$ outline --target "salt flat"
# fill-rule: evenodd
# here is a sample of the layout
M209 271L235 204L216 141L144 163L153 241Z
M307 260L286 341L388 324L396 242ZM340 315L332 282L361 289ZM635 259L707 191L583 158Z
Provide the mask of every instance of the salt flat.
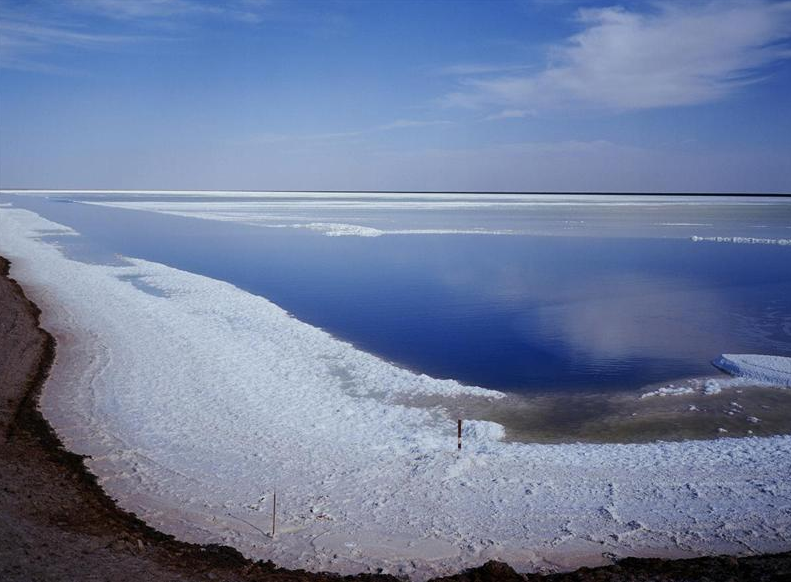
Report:
M499 393L413 374L382 361L293 318L271 302L222 282L129 257L122 266L92 265L70 260L40 234L68 230L27 211L4 207L0 209L0 250L14 262L12 272L44 311L43 325L58 338L58 357L42 402L43 412L72 450L91 456L88 463L112 497L156 527L190 541L227 543L251 557L271 559L282 566L348 572L379 568L421 579L498 557L522 570L604 563L614 556L677 556L786 550L791 540L791 486L786 475L791 453L791 436L633 445L532 445L501 442L503 428L493 423L467 421L462 453L455 451L455 421L438 408L423 409L394 404L387 399L412 394L498 398ZM271 493L277 489L279 533L269 538ZM131 284L132 277L159 291L155 295Z

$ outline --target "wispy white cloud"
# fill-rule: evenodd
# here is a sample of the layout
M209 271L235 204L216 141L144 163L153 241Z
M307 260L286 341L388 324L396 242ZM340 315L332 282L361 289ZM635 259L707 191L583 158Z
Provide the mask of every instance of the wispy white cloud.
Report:
M434 126L448 126L454 123L446 120L421 120L399 119L392 122L357 130L306 134L267 133L257 135L250 140L255 143L309 143L320 144L361 138L367 135L398 130L422 128Z
M533 65L521 64L472 63L464 63L462 64L456 64L438 68L433 70L433 74L453 76L462 75L471 75L503 73L508 73L518 71L523 71L534 67Z
M537 114L535 110L515 109L505 109L489 115L484 118L484 121L488 121L508 119L513 119L524 118L529 116L533 116Z
M547 65L541 72L530 74L510 74L483 78L469 74L460 79L461 89L444 96L445 105L468 107L492 106L519 109L587 106L620 109L641 109L706 103L726 97L745 85L763 80L768 65L791 58L787 43L791 35L791 2L760 0L716 0L675 3L664 1L652 3L650 11L640 12L617 7L578 10L577 18L583 29L549 52Z
M71 0L70 5L76 9L112 18L128 19L143 18L159 18L205 11L210 8L185 0Z
M393 122L378 126L371 129L378 131L386 131L398 129L415 128L443 125L449 125L453 123L446 120L420 120L400 119Z
M194 0L71 0L69 4L76 10L109 18L125 20L152 20L179 17L208 16L222 17L252 23L256 23L261 21L270 2L266 0L228 0L221 2L201 2Z
M54 44L83 47L103 46L127 42L133 38L129 36L87 33L80 31L61 27L42 25L38 25L22 22L0 21L0 42L9 47L46 45L47 44Z
M271 132L258 134L246 141L253 143L267 144L290 143L314 143L318 144L361 137L365 132L363 131L347 131L345 132L331 132L306 134L284 133Z
M122 45L141 40L144 37L129 35L107 34L94 33L58 24L27 22L3 17L0 21L0 68L34 71L48 73L70 73L70 70L37 60L40 56L50 51L67 47L83 49L99 49Z
M47 56L67 48L86 50L105 50L143 41L173 40L173 31L185 29L179 25L201 18L237 21L254 25L264 20L269 10L269 0L231 0L216 3L186 0L41 0L22 5L3 5L0 1L0 68L24 70L48 73L75 73L71 69L55 65L48 61ZM96 21L101 22L103 26L91 26ZM111 29L113 33L97 32Z

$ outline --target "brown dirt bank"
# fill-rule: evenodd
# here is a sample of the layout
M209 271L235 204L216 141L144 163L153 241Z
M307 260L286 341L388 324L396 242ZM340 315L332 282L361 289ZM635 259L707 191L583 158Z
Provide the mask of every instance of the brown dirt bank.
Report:
M39 311L13 279L8 278L9 262L0 257L0 480L0 578L3 582L101 580L126 581L215 580L264 581L396 580L391 576L361 574L353 577L280 569L270 562L253 562L229 547L188 544L152 529L132 514L119 509L88 472L81 457L66 450L37 408L39 394L55 355L55 340L39 326ZM698 580L783 580L791 582L791 552L777 555L740 558L723 557L673 561L628 559L607 567L546 576L517 574L505 564L493 562L442 580L453 581L515 580L564 582L648 580L665 581Z

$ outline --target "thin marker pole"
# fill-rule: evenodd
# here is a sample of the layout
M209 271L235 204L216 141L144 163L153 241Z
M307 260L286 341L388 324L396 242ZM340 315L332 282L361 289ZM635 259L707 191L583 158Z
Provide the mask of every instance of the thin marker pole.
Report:
M272 525L272 535L273 539L275 537L276 529L276 491L274 491L273 494L273 502Z
M462 450L462 420L458 418L458 450Z

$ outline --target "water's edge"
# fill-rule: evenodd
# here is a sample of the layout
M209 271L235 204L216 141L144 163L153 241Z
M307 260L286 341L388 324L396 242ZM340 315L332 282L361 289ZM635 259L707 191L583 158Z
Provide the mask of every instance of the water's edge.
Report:
M0 301L15 301L25 304L33 316L35 327L31 332L39 332L46 337L38 367L29 382L22 388L21 404L7 430L6 445L13 446L21 440L16 436L25 433L33 436L37 444L63 472L77 476L74 486L105 512L106 523L88 524L115 531L119 529L147 549L137 557L140 561L153 560L150 549L155 548L165 553L169 567L188 579L205 580L208 573L223 576L243 576L248 579L269 580L283 579L315 582L340 579L339 575L328 573L310 573L300 570L282 570L271 563L244 558L237 550L227 546L191 544L178 540L147 525L133 514L122 510L99 485L95 476L86 468L83 457L65 449L51 425L38 409L38 402L56 353L55 339L39 325L40 310L25 294L23 289L10 275L10 262L0 255L0 276L12 286L11 296L0 295ZM578 570L567 579L574 580L622 580L637 576L650 576L659 581L706 574L710 576L730 574L737 570L758 574L785 571L791 568L791 552L736 558L725 556L675 560L629 558L614 566ZM518 580L535 581L550 579L543 575L518 575L504 563L490 562L454 576L435 580L456 581ZM48 549L47 560L55 562L69 560L68 555L59 553L74 536L74 531L67 533L52 525L60 539L54 549ZM343 578L347 580L393 581L390 575L362 574ZM89 566L94 573L99 574L90 556L81 556L79 567ZM129 551L125 545L123 551L128 560ZM57 493L65 493L56 485ZM93 530L91 536L99 535Z

